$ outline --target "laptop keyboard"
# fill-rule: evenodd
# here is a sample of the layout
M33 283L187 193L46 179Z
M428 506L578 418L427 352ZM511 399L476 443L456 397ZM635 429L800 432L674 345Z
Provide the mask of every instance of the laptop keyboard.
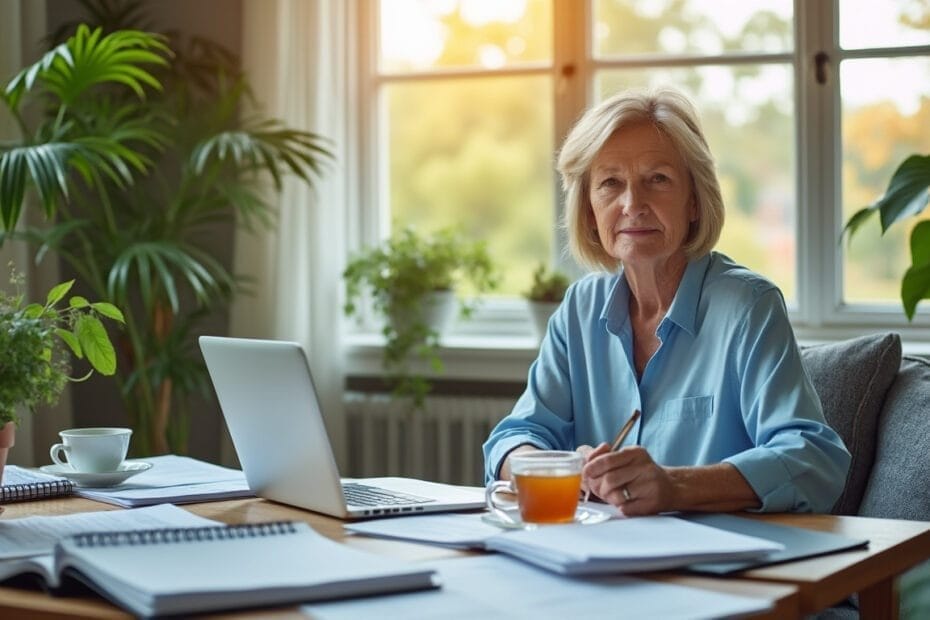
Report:
M357 506L412 505L432 502L432 499L356 483L348 483L343 485L344 496L348 504Z

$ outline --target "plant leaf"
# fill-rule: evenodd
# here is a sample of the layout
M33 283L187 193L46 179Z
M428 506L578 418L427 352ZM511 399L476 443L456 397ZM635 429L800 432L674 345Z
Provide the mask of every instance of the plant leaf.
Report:
M69 301L69 307L76 309L84 308L90 305L89 301L85 297L81 296L72 296Z
M921 265L930 264L930 221L922 221L915 226L911 233L910 240L911 260L913 265Z
M93 315L83 314L76 320L75 331L79 343L92 367L102 375L110 376L114 374L116 369L116 357L114 348L101 321Z
M850 242L853 236L863 224L869 220L877 211L877 209L870 206L859 210L848 219L843 231L843 235L847 235Z
M911 266L904 275L901 286L901 298L905 313L909 320L913 320L917 305L921 300L930 298L930 264L916 266Z
M124 316L121 310L114 305L106 302L96 302L91 304L91 306L94 310L102 315L121 323L125 322Z
M38 317L42 315L45 309L42 305L36 303L32 303L23 308L23 315L27 318L33 319Z
M901 297L905 312L909 320L913 320L917 305L922 299L930 299L930 221L924 221L915 226L911 234L910 242L911 248L912 264L903 277L901 285Z
M62 328L56 328L55 332L69 347L77 358L83 359L83 353L79 342L76 336L71 332Z
M64 297L74 284L75 280L74 279L61 283L52 288L47 295L46 306L49 307L57 303Z
M911 155L894 172L884 196L880 197L870 208L879 210L883 234L891 225L900 220L918 214L926 207L928 199L928 187L930 187L930 155Z

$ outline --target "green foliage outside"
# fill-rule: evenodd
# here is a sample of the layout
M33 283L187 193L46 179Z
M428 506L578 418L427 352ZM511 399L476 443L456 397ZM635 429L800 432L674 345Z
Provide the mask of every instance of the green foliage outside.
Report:
M401 230L379 246L366 249L350 260L343 274L347 292L344 310L348 316L360 315L360 303L367 292L370 296L371 307L385 321L382 330L384 336L383 365L394 385L394 394L401 397L410 396L418 408L431 387L425 377L411 369L415 357L427 362L434 372L441 372L442 364L438 354L440 334L425 321L424 310L430 294L437 291L461 291L462 285L467 284L477 293L493 290L499 280L484 243L468 241L452 228L422 236L410 227ZM476 300L462 297L459 302L462 316L467 317L474 311Z
M74 284L74 280L61 283L51 289L43 303L27 303L22 292L22 277L14 271L10 281L18 291L11 296L0 290L0 351L4 352L0 360L0 426L10 421L18 422L15 412L18 406L24 406L31 410L41 404L55 404L68 380L79 381L86 379L95 371L103 375L114 375L117 366L116 353L101 319L105 318L123 323L123 314L117 307L105 302L91 302L79 295L70 296L66 305L61 305ZM71 379L68 351L77 359L86 359L92 369L82 377Z
M207 374L194 338L201 319L223 309L246 284L225 266L216 233L239 224L251 228L271 225L275 214L267 199L270 190L281 191L284 176L292 174L312 184L329 154L320 137L259 115L240 118L241 107L251 100L248 83L233 55L207 39L171 40L161 35L126 28L126 21L141 20L141 3L87 2L104 22L124 27L110 32L80 24L74 34L11 79L0 99L20 129L21 139L0 145L0 238L22 238L38 246L37 260L51 251L63 260L92 294L123 309L126 328L118 334L121 362L115 376L134 434L134 453L186 452L190 394L208 392ZM37 195L49 223L44 228L15 228L29 193Z

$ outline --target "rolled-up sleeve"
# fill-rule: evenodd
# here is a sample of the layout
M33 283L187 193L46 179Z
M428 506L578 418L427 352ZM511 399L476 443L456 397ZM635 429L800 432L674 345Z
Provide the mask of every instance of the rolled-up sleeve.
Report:
M735 336L731 353L732 367L746 429L755 446L724 459L737 468L761 500L760 512L786 511L828 512L843 490L851 458L839 435L826 424L819 399L802 365L799 352L780 293L773 289L759 297L749 309Z

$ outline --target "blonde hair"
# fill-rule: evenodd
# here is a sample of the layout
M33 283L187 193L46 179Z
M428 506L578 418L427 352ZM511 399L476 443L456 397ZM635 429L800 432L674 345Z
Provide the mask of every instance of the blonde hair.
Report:
M609 98L586 112L570 131L560 150L557 163L565 196L564 223L571 253L579 263L593 269L615 270L620 263L601 246L589 197L590 168L594 159L611 136L622 127L643 122L651 123L669 138L681 157L691 177L698 218L692 225L683 250L689 260L707 254L718 242L724 221L725 210L712 156L701 128L695 108L688 98L676 90L665 88L652 91L626 91Z

